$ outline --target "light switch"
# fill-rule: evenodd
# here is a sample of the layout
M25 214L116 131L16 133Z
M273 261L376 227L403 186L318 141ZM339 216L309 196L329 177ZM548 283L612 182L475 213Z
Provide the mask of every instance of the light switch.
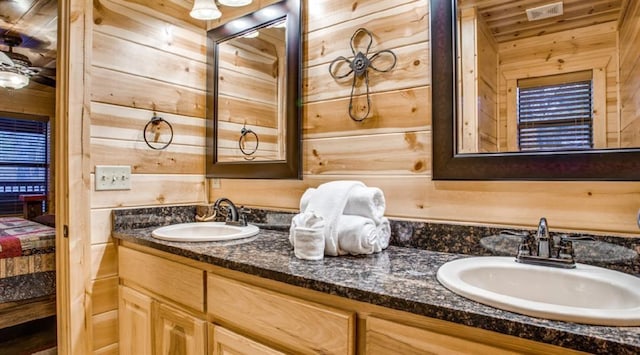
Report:
M95 191L108 190L131 190L131 166L101 166L97 165L95 168Z

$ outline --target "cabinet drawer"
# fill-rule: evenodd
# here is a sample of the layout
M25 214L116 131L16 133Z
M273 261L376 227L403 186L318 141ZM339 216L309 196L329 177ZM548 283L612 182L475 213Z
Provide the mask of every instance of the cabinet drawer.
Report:
M473 328L436 320L429 320L430 325L447 334L398 323L370 316L366 320L366 354L439 354L477 354L481 355L492 354L500 355L509 354L542 354L546 355L557 354L567 355L581 353L568 349L480 329Z
M150 291L201 312L205 312L204 271L199 269L121 246L119 246L119 278L133 282Z
M301 300L285 295L246 284L216 275L208 274L208 313L214 317L213 321L231 325L246 331L256 337L265 339L288 348L297 353L354 354L355 320L354 313L340 310Z

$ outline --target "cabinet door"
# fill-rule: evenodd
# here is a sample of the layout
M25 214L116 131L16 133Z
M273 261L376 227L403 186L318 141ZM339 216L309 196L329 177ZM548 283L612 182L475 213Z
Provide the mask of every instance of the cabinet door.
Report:
M250 339L219 326L210 325L213 334L212 339L212 350L211 355L263 355L281 355L282 353L264 345L256 342Z
M152 333L153 328L152 307L153 300L149 297L143 294L124 286L119 286L119 344L120 354L125 355L151 355L153 342Z
M201 355L206 353L206 322L176 309L170 306L164 304L156 303L155 310L155 354L166 355Z

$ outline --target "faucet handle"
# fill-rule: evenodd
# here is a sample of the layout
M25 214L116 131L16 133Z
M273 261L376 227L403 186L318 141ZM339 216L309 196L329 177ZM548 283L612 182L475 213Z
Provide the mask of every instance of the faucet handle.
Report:
M240 206L240 208L238 210L238 218L242 226L246 226L247 224L246 213L252 212L250 211L252 210L244 207L245 206Z
M573 246L573 240L577 240L575 239L564 235L560 237L558 245L558 259L566 259L573 260L575 257L575 252Z

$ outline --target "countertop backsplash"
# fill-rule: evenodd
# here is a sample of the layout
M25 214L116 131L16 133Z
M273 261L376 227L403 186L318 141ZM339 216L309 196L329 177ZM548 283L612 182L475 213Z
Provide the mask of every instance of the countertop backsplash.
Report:
M502 228L485 226L473 226L412 221L402 221L390 219L391 227L391 236L390 245L456 254L514 256L524 233L534 234L536 230ZM640 237L624 237L578 233L556 233L550 224L551 235L557 239L561 235L567 235L571 237L589 237L594 240L574 240L574 247L577 262L604 267L640 276ZM195 221L195 206L168 206L162 207L123 209L113 210L113 223L115 231L158 226ZM247 221L264 229L288 231L294 212L263 209L245 208ZM221 215L216 220L225 220Z

